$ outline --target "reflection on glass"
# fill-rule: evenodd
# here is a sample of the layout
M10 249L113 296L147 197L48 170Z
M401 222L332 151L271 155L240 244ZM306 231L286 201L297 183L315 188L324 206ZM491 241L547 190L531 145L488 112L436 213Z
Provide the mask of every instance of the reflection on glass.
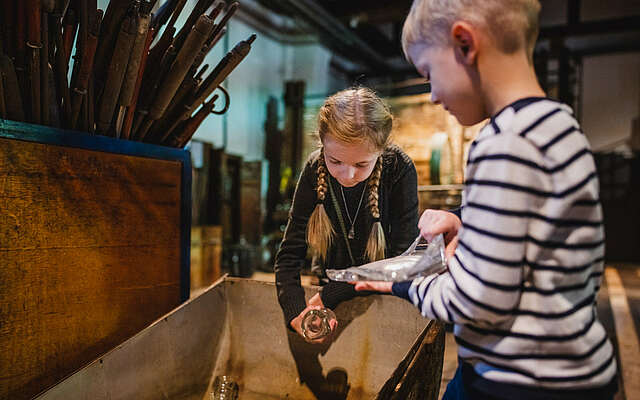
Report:
M238 397L238 384L232 381L229 376L223 376L216 376L213 386L213 390L211 394L211 400L236 400Z
M335 315L330 309L323 308L325 309L315 309L309 310L303 317L302 324L302 333L306 340L309 341L323 338L329 335L331 331L330 321L337 319Z

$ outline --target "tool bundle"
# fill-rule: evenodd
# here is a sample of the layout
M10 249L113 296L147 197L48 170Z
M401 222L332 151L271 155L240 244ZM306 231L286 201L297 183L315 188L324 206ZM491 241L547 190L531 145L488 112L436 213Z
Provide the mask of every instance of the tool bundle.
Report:
M198 0L179 31L175 25L188 0L168 0L152 14L158 0L111 0L105 11L97 9L97 0L0 0L0 118L34 123L102 135L175 147L184 147L207 116L227 112L230 97L221 84L250 51L255 35L240 42L220 60L208 75L209 64L203 64L205 57L227 31L225 26L238 7L238 3L212 0ZM224 101L219 101L218 88ZM216 107L216 102L224 104Z

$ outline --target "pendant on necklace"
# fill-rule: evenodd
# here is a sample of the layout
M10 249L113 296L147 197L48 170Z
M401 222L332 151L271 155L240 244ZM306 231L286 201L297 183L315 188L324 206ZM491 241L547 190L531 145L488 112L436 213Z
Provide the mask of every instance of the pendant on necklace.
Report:
M354 239L355 235L354 229L353 226L352 226L349 231L348 235L348 239Z

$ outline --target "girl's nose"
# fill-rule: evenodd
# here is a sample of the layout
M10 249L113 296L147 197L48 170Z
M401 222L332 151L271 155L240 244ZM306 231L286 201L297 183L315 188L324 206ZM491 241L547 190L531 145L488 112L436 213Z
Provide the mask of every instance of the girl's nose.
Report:
M349 179L353 179L355 176L356 169L353 167L348 167L347 170L347 176Z

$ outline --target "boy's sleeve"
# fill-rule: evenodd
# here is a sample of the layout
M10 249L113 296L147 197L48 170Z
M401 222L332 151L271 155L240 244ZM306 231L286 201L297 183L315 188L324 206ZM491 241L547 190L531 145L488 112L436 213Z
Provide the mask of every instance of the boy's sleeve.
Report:
M393 294L406 298L419 308L425 317L452 323L498 324L510 319L520 300L528 229L528 217L516 218L500 213L486 211L504 209L531 210L539 200L534 194L538 191L550 191L550 182L542 171L534 166L542 164L540 153L535 146L517 135L501 134L482 140L472 151L467 169L466 198L462 219L463 225L459 234L459 244L453 257L448 260L448 273L420 278L408 283L393 284ZM513 163L514 157L529 161L525 163Z
M453 213L455 215L460 219L462 218L462 207L460 207L453 209L449 210L449 212Z

